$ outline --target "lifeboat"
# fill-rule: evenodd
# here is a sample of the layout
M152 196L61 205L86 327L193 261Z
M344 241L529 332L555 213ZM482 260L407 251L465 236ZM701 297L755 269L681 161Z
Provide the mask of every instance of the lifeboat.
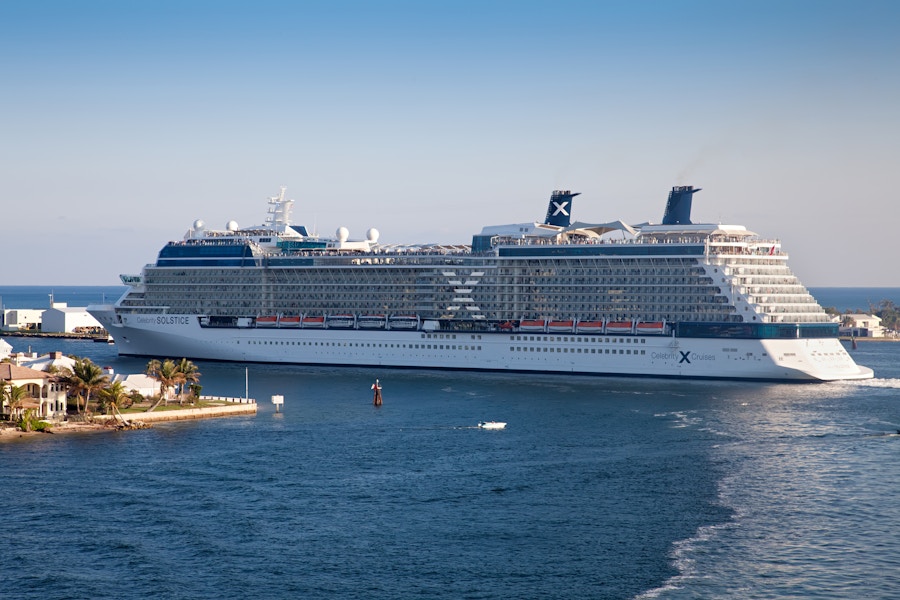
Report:
M386 325L386 319L385 315L379 315L361 315L357 321L357 326L361 329L384 329Z
M550 320L548 323L548 331L553 332L572 332L575 324L573 320Z
M660 334L664 333L664 322L639 322L636 326L637 333L644 334Z
M517 327L519 323L512 321L507 321L502 323L498 326L501 331L510 331Z
M302 327L307 328L320 328L324 327L325 321L325 316L304 316L301 320Z
M603 332L603 321L579 321L576 326L576 333L598 334Z
M354 314L335 314L333 315L329 315L326 320L328 328L343 329L349 329L354 326L355 318Z
M279 325L282 327L300 327L301 316L282 316L279 321Z
M519 330L523 332L542 332L545 330L546 322L543 320L521 320L519 324Z
M419 318L415 315L394 315L389 318L389 329L406 330L413 330L418 328L419 324Z
M257 327L275 327L278 319L277 316L265 315L267 316L258 316L256 319L256 323Z
M615 333L632 333L634 323L631 321L611 321L606 324L605 332L610 334Z

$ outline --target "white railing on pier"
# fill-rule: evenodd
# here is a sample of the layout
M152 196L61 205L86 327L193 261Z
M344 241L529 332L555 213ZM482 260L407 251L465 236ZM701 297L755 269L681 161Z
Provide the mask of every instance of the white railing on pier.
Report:
M239 397L230 397L208 396L201 395L199 398L201 401L222 402L227 402L241 404L255 404L256 400L251 398Z

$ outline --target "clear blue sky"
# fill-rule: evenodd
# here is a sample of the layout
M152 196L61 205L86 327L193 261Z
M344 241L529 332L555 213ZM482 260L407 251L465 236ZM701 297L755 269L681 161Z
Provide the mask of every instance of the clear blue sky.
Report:
M807 286L900 286L900 168L900 2L775 0L687 2L513 1L152 2L7 0L0 4L0 190L3 242L1 284L117 284L119 273L138 273L166 241L180 238L195 218L220 227L231 218L246 226L264 221L265 199L285 184L295 203L295 220L328 235L345 225L356 239L375 226L384 242L467 242L484 225L540 219L553 188L580 190L574 218L586 221L659 221L669 187L687 183L705 188L694 200L694 220L741 224L760 234L781 239L795 272Z

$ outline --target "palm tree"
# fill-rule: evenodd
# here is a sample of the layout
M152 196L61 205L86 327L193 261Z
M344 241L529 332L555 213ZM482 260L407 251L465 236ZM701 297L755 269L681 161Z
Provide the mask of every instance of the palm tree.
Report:
M106 387L100 390L99 394L108 415L111 409L119 409L126 399L130 397L128 390L124 386L123 381L114 381Z
M28 393L26 388L11 384L7 387L7 382L3 382L3 396L1 400L7 403L9 410L9 420L13 421L14 412L22 407L24 400L28 398Z
M6 380L0 379L0 414L3 414L3 409L6 403L7 399L7 387L10 382Z
M166 359L162 362L155 359L149 362L147 368L147 375L159 381L160 385L160 397L146 412L150 412L156 409L161 402L165 401L166 406L168 401L169 390L179 385L183 380L183 376L178 370L176 363L170 359Z
M74 392L76 396L76 409L80 412L80 402L83 397L84 400L84 412L88 413L88 406L91 396L108 384L108 377L102 371L101 367L95 364L89 358L80 358L72 365L72 373L67 380L70 386L70 390Z
M201 375L197 366L189 360L183 357L177 366L179 373L181 373L183 379L181 383L179 397L181 406L183 405L185 388L190 384L195 384L199 382L199 378Z

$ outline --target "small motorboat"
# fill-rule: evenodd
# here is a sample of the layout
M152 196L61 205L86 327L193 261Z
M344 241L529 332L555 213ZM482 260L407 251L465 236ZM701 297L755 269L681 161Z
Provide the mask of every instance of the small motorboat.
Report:
M489 421L483 421L478 423L478 427L484 429L504 429L507 423L503 422Z

